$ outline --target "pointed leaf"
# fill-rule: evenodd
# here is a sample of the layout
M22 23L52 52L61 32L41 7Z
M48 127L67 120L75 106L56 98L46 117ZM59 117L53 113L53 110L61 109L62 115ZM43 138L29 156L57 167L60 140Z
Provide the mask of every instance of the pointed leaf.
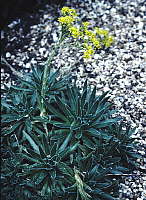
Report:
M70 141L72 137L72 132L70 132L70 133L66 138L63 143L60 147L59 149L59 153L65 150L65 149Z
M40 153L39 148L35 142L31 137L32 136L28 135L23 129L23 133L25 137L28 141L34 150L39 154Z

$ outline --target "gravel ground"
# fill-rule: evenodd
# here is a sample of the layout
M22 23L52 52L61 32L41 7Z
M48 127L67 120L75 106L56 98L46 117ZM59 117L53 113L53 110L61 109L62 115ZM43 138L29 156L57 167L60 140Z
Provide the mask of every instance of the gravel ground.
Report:
M108 0L104 1L92 0L77 0L71 1L67 0L65 5L76 9L79 14L81 19L90 21L93 26L98 26L109 30L115 37L115 44L107 51L102 50L100 53L94 55L93 59L87 63L83 61L79 53L76 53L73 57L74 50L65 48L55 59L54 65L61 68L62 74L66 72L71 71L73 77L77 76L78 84L81 84L87 77L90 84L95 85L100 89L98 92L110 90L111 97L120 115L129 123L138 128L134 136L140 143L141 148L140 152L144 158L146 145L146 122L145 118L146 108L146 92L145 88L146 84L146 29L145 25L146 21L146 3L142 0ZM2 32L2 39L4 48L2 50L3 55L10 65L3 65L1 70L2 84L4 82L10 85L15 79L15 70L21 73L25 71L30 71L30 66L43 63L48 57L50 48L52 43L57 41L58 37L58 24L57 19L59 16L59 6L47 7L32 15L26 16L22 19L18 19L9 24L5 31ZM123 183L121 183L120 195L119 200L146 200L146 175L136 170L133 175L123 178ZM138 161L143 171L146 169L146 158ZM74 67L67 67L75 63Z

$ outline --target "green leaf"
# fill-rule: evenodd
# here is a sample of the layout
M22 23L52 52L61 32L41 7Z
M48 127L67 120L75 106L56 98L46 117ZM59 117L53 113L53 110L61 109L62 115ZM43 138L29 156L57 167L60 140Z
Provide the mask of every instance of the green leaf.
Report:
M94 128L90 128L89 130L88 128L88 131L91 136L99 138L101 135L101 133L95 129Z
M116 169L123 172L128 172L129 170L129 169L121 166L117 166Z
M84 106L87 94L87 80L86 80L83 87L83 91L81 97L81 108L83 108L83 106Z
M102 107L102 108L97 109L96 114L95 112L95 116L92 121L94 125L94 121L98 120L96 119L101 119L105 112L106 113L108 111L112 104L107 104L107 105Z
M68 120L63 114L60 114L62 113L58 111L60 110L55 109L53 106L49 105L48 107L49 111L55 115L56 117L61 119L65 121L69 121Z
M134 158L141 159L142 157L142 155L134 152L127 152L128 155Z
M93 191L93 194L96 194L101 197L106 199L107 200L115 200L115 198L108 194L99 189L97 189Z
M47 180L43 186L42 191L41 189L41 194L43 197L46 193L48 187L48 183Z
M101 189L106 189L112 186L112 182L108 181L110 182L98 183L97 182L97 186Z
M63 143L60 147L59 149L59 153L65 150L65 149L70 141L72 137L72 132L70 132L70 133L66 138Z
M66 164L62 162L61 161L58 165L59 170L64 174L65 174L72 177L74 176L74 173L71 167L70 167ZM74 180L73 178L72 180Z
M3 107L10 109L12 106L4 101L2 101L1 104Z
M56 96L56 101L60 109L65 115L69 117L73 117L74 119L74 115L71 111L68 105L66 103L65 105L61 98L57 97Z
M43 135L42 138L42 143L45 154L48 155L50 152L49 143L46 135Z
M54 142L53 145L51 145L50 153L52 157L53 156L57 153L59 144L56 142Z
M27 119L25 122L26 127L28 132L31 132L32 130L32 124L30 119Z
M114 119L110 119L102 121L97 121L91 126L94 126L96 128L102 128L107 127L114 123L115 123L120 120L122 119L120 118L116 118Z
M69 155L73 155L70 153L74 153L78 146L79 146L79 142L78 142L73 145L67 148L67 149L60 153L61 160L62 159L63 159L67 157L67 159Z
M45 134L42 130L35 125L34 124L33 129L37 134L38 134L42 136Z
M39 172L37 176L37 180L36 178L35 183L37 185L41 184L41 183L46 177L48 175L47 172Z
M23 133L25 137L28 141L34 150L39 154L40 153L39 148L35 142L31 137L32 136L28 135L23 129Z
M51 121L45 117L37 116L34 117L32 117L32 121L35 122L49 123Z
M69 99L69 103L71 106L72 111L75 112L76 112L76 110L77 99L76 95L78 95L74 93L73 88L67 87L67 94ZM78 113L76 113L76 114L77 114Z
M90 110L92 105L93 105L93 104L95 100L96 90L96 85L93 89L89 99L89 106L88 110Z
M10 87L16 90L27 92L32 92L32 90L31 89L21 88L16 86L12 86Z
M60 123L56 121L52 120L51 119L50 123L59 128L68 129L70 129L71 125L69 124L66 125L65 123Z
M96 177L96 181L97 180L103 179L110 171L110 168L105 168L107 169L102 170L102 172L98 173Z
M27 148L27 152L28 152L30 156L31 154L31 157L39 161L40 162L42 162L42 160L40 156L40 154L36 153L37 152L29 148Z
M0 117L2 117L2 122L11 122L15 121L20 118L18 114L4 114Z
M90 180L91 179L95 176L96 176L98 168L98 165L96 165L90 170L89 175Z
M17 122L17 123L12 126L12 127L7 130L5 130L3 131L3 135L6 136L11 134L20 126L21 122Z
M35 106L35 105L37 102L37 93L38 92L34 91L31 97L31 105L34 106Z
M26 154L22 153L21 154L22 158L24 158L32 162L36 163L40 163L41 162L37 159L31 157L31 155L24 153Z

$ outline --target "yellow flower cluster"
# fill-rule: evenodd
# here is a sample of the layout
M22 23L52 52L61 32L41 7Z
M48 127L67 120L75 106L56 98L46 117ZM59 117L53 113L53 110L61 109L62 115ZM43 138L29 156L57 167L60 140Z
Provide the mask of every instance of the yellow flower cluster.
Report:
M58 21L63 25L71 25L75 20L73 17L69 16L66 16L58 18Z
M65 15L69 15L75 17L77 16L77 15L76 11L73 9L68 8L70 7L63 7L61 10L62 15L67 16Z
M83 57L86 59L90 59L94 53L95 52L91 45L89 45L85 43L84 45L86 49L86 51L84 51L84 53Z
M76 11L73 9L68 8L70 7L63 7L61 10L61 12L63 16L59 18L58 17L58 21L63 25L65 25L70 26L75 20L76 15L77 17Z
M109 36L109 32L107 30L101 29L97 27L95 27L94 32L90 30L88 30L87 26L90 24L87 22L85 22L84 27L87 27L84 30L84 36L85 36L89 39L85 41L87 42L93 46L92 50L93 49L94 50L102 48L102 46L105 46L106 48L110 47L114 40L112 36ZM88 59L88 58L92 57L89 54L90 51L89 51L87 47L85 47L86 51L84 53L84 58Z
M105 37L105 39L103 41L104 44L106 48L110 47L111 45L114 41L114 40L113 36L109 36Z
M96 34L106 36L110 33L106 30L102 29L101 29L97 27L95 27Z
M87 29L86 29L84 33L86 34L84 35L88 37L88 41L91 42L95 49L97 49L101 48L100 41L96 38L96 34L94 32Z
M80 39L81 43L84 50L84 55L82 56L86 59L89 59L94 53L96 49L101 49L99 48L106 47L106 48L110 47L113 42L114 41L112 36L109 36L109 32L106 30L95 27L94 30L89 29L90 22L86 21L87 22L82 22L82 25L78 28L74 26L76 20L77 14L75 10L68 7L63 7L61 10L61 12L63 16L58 19L59 22L67 28L65 30L67 31L68 35L70 35L75 39Z
M100 41L96 38L94 38L96 37L92 38L92 40L91 40L95 48L100 49L101 47Z
M73 26L69 28L69 30L73 38L79 38L82 34L79 29Z
M90 22L83 22L82 25L83 23L83 28L86 29L87 29L90 24Z
M93 31L85 30L85 36L88 36L90 40L91 39L96 37L95 33L91 32Z

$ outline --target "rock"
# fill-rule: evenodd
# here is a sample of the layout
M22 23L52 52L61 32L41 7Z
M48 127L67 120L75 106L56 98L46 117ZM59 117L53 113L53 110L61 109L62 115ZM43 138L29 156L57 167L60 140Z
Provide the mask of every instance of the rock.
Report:
M25 67L27 68L31 68L31 64L30 63L26 63Z
M39 51L42 56L45 54L43 53L47 50L44 48L40 48Z
M55 42L59 41L58 40L58 37L56 33L53 33L52 35L54 43Z
M11 53L9 52L6 53L6 58L10 58L11 57Z

